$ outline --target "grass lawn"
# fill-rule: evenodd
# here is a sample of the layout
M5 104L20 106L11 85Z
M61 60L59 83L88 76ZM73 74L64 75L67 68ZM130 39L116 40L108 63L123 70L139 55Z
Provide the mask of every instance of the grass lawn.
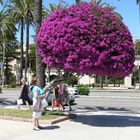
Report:
M25 110L11 109L2 109L4 108L0 109L0 116L10 116L14 117L27 118L29 119L32 118L32 110ZM44 120L56 119L57 118L60 116L64 116L63 112L55 111L51 112L53 111L46 111L46 114L41 116L41 119Z

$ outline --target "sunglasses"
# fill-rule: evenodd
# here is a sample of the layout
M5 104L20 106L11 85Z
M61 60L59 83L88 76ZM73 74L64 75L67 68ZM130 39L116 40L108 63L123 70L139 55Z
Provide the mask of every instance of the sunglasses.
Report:
M40 82L40 80L38 79L34 82Z

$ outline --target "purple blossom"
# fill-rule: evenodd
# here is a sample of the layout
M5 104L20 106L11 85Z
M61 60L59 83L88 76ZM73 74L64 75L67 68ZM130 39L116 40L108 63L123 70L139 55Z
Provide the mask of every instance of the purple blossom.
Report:
M48 17L44 21L37 36L37 41L40 47L38 51L42 59L42 62L46 64L50 67L60 68L66 71L76 72L78 74L95 74L104 76L106 75L116 77L123 77L130 74L133 70L135 57L134 56L134 46L131 35L128 29L120 19L113 13L113 9L105 7L103 8L93 4L89 3L74 5L66 9L61 10L54 12Z

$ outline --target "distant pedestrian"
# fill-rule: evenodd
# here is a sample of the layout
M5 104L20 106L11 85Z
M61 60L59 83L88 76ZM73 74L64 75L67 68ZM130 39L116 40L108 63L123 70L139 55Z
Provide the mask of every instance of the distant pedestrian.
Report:
M60 106L58 97L59 97L58 93L59 94L58 90L59 92L59 87L57 85L53 88L53 92L52 95L53 93L52 102L52 109L53 111L54 107L59 107Z
M59 80L59 84L58 97L60 105L60 110L64 111L65 108L63 104L64 98L64 85L61 80L60 82Z
M65 85L64 83L64 100L66 105L68 105L69 109L70 112L72 109L70 104L69 93L67 87L66 83Z
M21 88L21 92L19 97L19 101L20 100L24 103L22 104L26 104L27 108L29 108L30 100L28 94L28 85L26 84L26 80L25 79L21 79L21 85L22 83ZM18 105L18 109L20 109L20 104L21 106L20 102Z

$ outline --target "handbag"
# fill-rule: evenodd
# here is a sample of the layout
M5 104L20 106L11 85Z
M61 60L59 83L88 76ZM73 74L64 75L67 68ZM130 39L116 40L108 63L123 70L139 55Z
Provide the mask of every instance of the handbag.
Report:
M17 102L18 106L19 105L23 104L23 100L22 99L18 99Z
M43 108L45 108L49 105L48 104L45 98L41 100L41 105L42 103Z
M37 100L36 99L33 103L32 110L35 112L43 112L44 110L44 108L41 102L41 99Z

